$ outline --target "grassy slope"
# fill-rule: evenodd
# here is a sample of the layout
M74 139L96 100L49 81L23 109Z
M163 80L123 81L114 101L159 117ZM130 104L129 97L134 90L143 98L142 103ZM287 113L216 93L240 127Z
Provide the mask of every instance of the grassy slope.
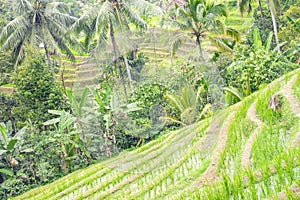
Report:
M227 109L213 117L177 131L168 133L138 149L129 152L125 152L116 157L75 172L48 185L34 189L16 198L17 199L155 199L227 199L231 198L238 199L268 198L283 194L292 198L294 194L291 187L299 187L300 181L299 163L300 149L292 143L299 135L299 120L290 108L289 101L285 100L282 109L282 115L275 115L266 108L269 98L275 93L280 91L287 86L292 85L294 92L299 91L299 78L294 82L289 82L290 78L296 74L300 74L297 70L277 80L262 90L253 94L241 102ZM247 114L248 110L257 98L257 103L254 111L264 124L252 146L251 162L246 168L241 165L245 145L257 127ZM212 134L216 134L215 140L209 145L207 139ZM217 122L217 126L212 125Z

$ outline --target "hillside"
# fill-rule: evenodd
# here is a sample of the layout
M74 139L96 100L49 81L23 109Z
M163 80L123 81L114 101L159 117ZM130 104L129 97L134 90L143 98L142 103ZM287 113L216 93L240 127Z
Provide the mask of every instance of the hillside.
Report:
M299 147L300 141L300 128L299 124L300 112L300 70L296 70L278 79L259 91L246 98L241 102L217 113L213 117L176 131L171 132L135 150L122 153L118 156L91 166L68 175L50 184L32 190L13 199L173 199L291 199L299 199L300 191L300 151ZM281 106L279 111L273 111L267 108L269 99L276 93L281 96Z

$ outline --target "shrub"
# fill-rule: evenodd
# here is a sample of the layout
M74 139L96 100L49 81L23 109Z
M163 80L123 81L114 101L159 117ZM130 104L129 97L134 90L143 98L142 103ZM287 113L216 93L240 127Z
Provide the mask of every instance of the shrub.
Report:
M36 123L40 125L45 121L49 120L50 114L46 111L53 109L59 110L65 107L65 103L63 99L63 95L62 88L55 80L53 72L51 72L48 65L46 65L44 57L37 51L29 52L29 56L27 59L22 65L18 67L13 75L14 89L14 96L17 100L18 106L13 109L13 113L17 120L19 128L27 120L31 120L31 122Z

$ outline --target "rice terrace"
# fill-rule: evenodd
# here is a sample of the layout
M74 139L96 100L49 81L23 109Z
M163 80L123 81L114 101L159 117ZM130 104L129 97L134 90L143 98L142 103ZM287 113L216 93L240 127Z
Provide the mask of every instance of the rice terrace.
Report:
M89 199L118 199L122 200L149 199L249 200L256 199L285 200L300 200L300 0L234 1L228 0L4 0L0 1L0 199L70 200Z

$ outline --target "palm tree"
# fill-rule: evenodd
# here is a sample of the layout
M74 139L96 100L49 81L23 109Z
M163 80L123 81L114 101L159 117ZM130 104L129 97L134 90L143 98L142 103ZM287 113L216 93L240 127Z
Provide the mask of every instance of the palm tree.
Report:
M280 4L280 0L268 0L268 5L270 12L272 20L274 33L276 43L278 52L280 52L280 48L278 34L276 18L276 15L280 13L281 11Z
M87 33L87 39L86 44L88 45L96 36L97 44L96 50L102 49L107 42L108 38L110 38L113 48L114 55L114 59L116 62L116 68L118 68L121 77L121 81L123 85L126 98L127 98L127 95L124 77L122 74L122 67L120 61L120 53L116 38L116 31L124 32L131 34L128 23L132 23L136 25L141 28L146 28L147 26L146 22L132 9L131 10L131 5L135 5L139 9L151 8L153 10L154 6L148 2L144 0L136 0L138 1L130 0L123 1L121 0L102 0L94 5L91 9L84 13L71 28L71 30L75 30L78 32L83 31ZM128 74L131 71L127 69ZM127 64L124 66L128 66Z
M236 37L239 37L238 33L232 29L227 29L224 25L218 18L223 16L227 18L227 12L225 6L221 4L216 4L213 2L208 2L205 0L188 0L186 6L180 6L176 4L177 9L175 12L176 20L173 20L172 23L173 24L189 34L196 38L196 42L198 46L201 60L203 63L205 60L203 56L203 52L201 42L202 44L202 39L206 37L209 32L218 33L226 33Z
M32 46L35 48L39 48L44 47L49 64L51 64L50 56L50 52L58 53L59 55L60 50L67 54L71 59L75 59L73 54L68 46L76 44L75 40L72 40L70 36L66 35L67 28L75 22L76 18L67 14L65 5L62 3L52 2L45 0L36 0L32 3L27 0L17 0L15 10L18 16L4 27L0 35L0 45L2 45L2 50L6 50L13 49L13 54L17 65L24 59L26 46Z

